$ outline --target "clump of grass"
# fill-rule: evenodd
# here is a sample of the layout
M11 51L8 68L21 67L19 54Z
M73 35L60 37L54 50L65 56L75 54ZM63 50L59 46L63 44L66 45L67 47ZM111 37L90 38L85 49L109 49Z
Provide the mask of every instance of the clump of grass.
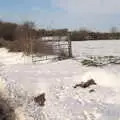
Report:
M102 56L104 57L98 56L88 56L87 58L81 61L82 65L89 66L96 66L94 67L102 66L110 64L120 64L120 57L116 56Z
M81 62L83 64L81 65L92 66L97 66L97 63L91 60L88 60L86 59Z

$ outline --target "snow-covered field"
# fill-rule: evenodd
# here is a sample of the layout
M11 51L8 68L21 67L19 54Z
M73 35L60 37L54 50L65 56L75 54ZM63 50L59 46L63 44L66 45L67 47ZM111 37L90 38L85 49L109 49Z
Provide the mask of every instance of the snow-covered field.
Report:
M120 41L88 41L84 42L73 42L73 55L77 57L77 59L71 59L53 63L45 64L34 64L34 65L29 62L31 58L24 59L22 53L18 54L14 53L8 53L4 48L0 49L0 74L5 80L8 85L8 89L12 89L13 93L17 91L18 95L15 100L21 104L16 105L22 107L23 106L25 115L28 120L120 120L120 72L119 74L120 69L120 65L111 65L100 67L86 67L82 65L78 59L80 59L89 55L106 56L120 56ZM45 92L46 96L46 101L44 107L40 107L34 104L33 97L38 95ZM87 88L73 88L74 84L78 84L82 81L86 81L92 78L98 84L95 86L91 86ZM93 92L88 92L92 89L96 90ZM24 97L18 97L22 95ZM25 60L29 63L25 62Z
M115 40L111 41L113 40L108 40L104 41L98 40L100 41L89 41L77 42L73 42L73 55L78 56L92 55L107 56L105 55L110 56L108 55L116 56L120 56L120 42L119 40Z

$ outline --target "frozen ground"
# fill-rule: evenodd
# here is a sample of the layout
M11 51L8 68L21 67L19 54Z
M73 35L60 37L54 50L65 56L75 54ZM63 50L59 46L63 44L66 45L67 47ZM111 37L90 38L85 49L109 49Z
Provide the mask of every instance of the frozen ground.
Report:
M120 120L120 72L119 74L120 69L120 65L113 65L105 66L101 68L89 67L82 66L80 62L73 59L53 63L45 64L38 64L34 65L30 64L24 64L24 59L18 54L7 53L3 55L5 49L0 49L0 64L1 62L0 74L7 80L8 84L13 83L17 83L19 87L21 87L31 98L41 93L45 92L46 96L46 102L44 107L42 108L33 107L32 100L28 105L26 102L27 96L19 101L28 113L33 116L33 120ZM82 58L88 55L93 55L104 56L106 55L119 56L120 50L119 45L120 47L120 41L94 41L90 42L89 41L85 42L73 42L73 55L79 57L77 58ZM93 78L97 84L97 86L92 86L86 89L82 88L78 88L74 89L73 86L77 83L78 85L81 81L85 81L92 78ZM20 89L17 88L19 94L23 94ZM90 93L89 90L95 89L95 92ZM16 65L16 59L20 61ZM14 56L14 55L17 57L8 57L9 55ZM15 85L11 85L13 89L14 89ZM26 58L28 62L30 58ZM44 117L42 119L40 115ZM22 101L24 98L24 102Z

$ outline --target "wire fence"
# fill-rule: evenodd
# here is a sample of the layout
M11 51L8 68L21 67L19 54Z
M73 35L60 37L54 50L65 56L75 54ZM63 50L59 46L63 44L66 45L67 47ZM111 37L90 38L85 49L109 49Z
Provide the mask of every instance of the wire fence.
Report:
M72 46L71 41L69 35L65 36L44 36L38 39L37 41L41 41L39 42L44 43L37 46L39 50L40 49L41 49L40 52L41 50L44 51L43 53L39 52L35 53L37 54L32 53L32 62L35 63L44 61L49 60L60 60L67 59L71 57L72 57ZM31 45L31 49L33 48Z

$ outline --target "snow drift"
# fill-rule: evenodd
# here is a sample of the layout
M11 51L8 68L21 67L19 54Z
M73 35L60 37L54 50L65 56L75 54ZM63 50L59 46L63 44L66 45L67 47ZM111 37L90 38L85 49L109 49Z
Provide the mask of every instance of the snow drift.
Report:
M30 56L26 56L21 52L14 53L16 52L12 53L14 52L9 52L8 49L4 48L0 48L0 65L6 65L15 64L19 64L32 63L32 60Z
M90 79L94 79L97 84L101 86L108 87L115 87L113 88L118 87L120 87L120 76L119 72L116 73L107 69L93 68L89 70L83 75L82 80L83 81L85 82Z

